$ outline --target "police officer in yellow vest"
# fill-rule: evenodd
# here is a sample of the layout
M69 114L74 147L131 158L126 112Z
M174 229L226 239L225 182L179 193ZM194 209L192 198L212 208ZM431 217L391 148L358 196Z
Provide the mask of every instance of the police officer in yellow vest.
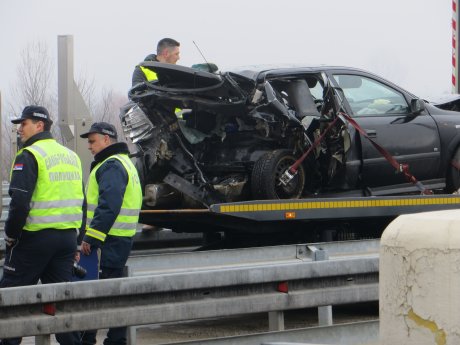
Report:
M124 267L128 258L132 244L132 239L136 231L142 200L142 192L137 171L128 156L129 152L127 144L122 142L117 142L117 133L115 127L109 123L98 122L93 124L88 132L81 135L82 139L87 137L89 149L94 156L94 160L91 165L91 170L86 188L87 208L87 226L81 247L82 253L88 255L97 248L101 248L100 277L101 279L122 277ZM109 329L104 345L126 344L126 327ZM96 331L85 331L82 340L82 344L96 344Z
M12 120L12 124L19 124L18 131L23 147L16 155L11 171L9 193L11 198L8 216L5 224L6 244L6 252L0 288L17 286L34 285L40 280L42 284L72 281L73 265L77 249L77 231L82 225L84 191L83 193L82 170L80 159L74 152L56 142L52 137L50 131L52 121L46 108L39 106L26 106L20 118ZM57 341L62 345L72 345L81 343L77 333L56 334ZM4 345L20 344L21 338L3 339L0 343Z
M158 42L157 47L157 54L149 54L143 61L153 61L172 64L176 64L180 57L180 43L172 38L163 38ZM132 77L132 86L147 81L151 82L158 79L156 72L140 64L135 67ZM182 109L178 108L174 108L174 112L178 118L182 118Z

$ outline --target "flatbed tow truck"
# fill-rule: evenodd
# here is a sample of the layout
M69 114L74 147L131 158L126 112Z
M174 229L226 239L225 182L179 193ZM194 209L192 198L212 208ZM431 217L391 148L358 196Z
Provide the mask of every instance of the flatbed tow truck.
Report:
M155 209L141 211L140 222L184 233L203 233L210 238L215 234L224 234L223 238L239 244L251 244L255 238L263 245L370 238L378 238L390 221L402 214L460 208L460 196L449 193L460 188L460 141L458 113L444 111L400 89L396 92L404 95L403 112L398 106L393 110L352 109L344 90L360 89L364 80L376 80L374 75L352 69L319 68L295 69L254 69L247 80L247 72L218 75L152 62L145 65L163 75L156 84L141 85L130 90L130 101L120 115L126 133L138 144L137 163L145 189L146 206L159 208L169 204L177 209L163 210ZM191 111L182 123L167 109L189 107ZM202 116L211 129L232 128L219 136L196 120ZM186 139L187 127L209 135ZM392 102L383 91L375 100L379 104ZM322 86L322 93L315 98L311 92L318 83ZM394 87L381 80L382 90ZM366 116L349 116L362 110ZM224 122L207 122L207 117ZM196 85L198 74L204 79ZM429 127L431 132L418 132ZM294 118L289 116L290 110L295 112ZM308 108L302 101L310 101Z
M259 241L264 238L263 245L319 240L323 241L346 240L369 238L378 238L388 223L400 215L405 214L460 208L460 195L454 194L434 194L428 195L381 196L352 196L280 200L260 200L217 204L213 204L207 209L142 210L140 217L140 222L171 229L176 232L202 232L211 239L213 234L220 233L227 239L237 240L240 244L249 240L248 245L252 245L255 238Z

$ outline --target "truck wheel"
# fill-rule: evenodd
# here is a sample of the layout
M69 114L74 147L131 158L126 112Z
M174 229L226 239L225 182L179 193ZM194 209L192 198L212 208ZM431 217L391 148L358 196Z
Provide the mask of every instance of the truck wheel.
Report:
M452 159L449 163L447 170L448 170L446 191L447 193L451 193L458 190L460 187L460 148L457 148L454 155L453 154Z
M264 154L257 160L254 166L251 177L251 188L254 199L296 199L300 198L305 185L305 171L302 165L299 166L297 173L291 181L286 186L280 183L279 178L297 159L287 150L276 150Z

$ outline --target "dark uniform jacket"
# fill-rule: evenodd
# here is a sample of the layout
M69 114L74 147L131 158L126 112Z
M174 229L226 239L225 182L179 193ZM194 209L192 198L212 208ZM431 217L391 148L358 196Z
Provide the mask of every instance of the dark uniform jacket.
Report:
M132 76L132 86L133 86L139 83L146 81L146 79L145 75L138 65L136 66ZM146 61L156 61L158 62L157 58L155 54L150 54L143 60Z

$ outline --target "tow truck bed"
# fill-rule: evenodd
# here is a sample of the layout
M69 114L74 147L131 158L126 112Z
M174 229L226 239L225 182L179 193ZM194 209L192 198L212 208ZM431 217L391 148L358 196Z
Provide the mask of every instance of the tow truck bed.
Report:
M214 232L218 231L261 232L271 232L286 231L286 227L298 227L300 223L303 229L308 230L307 223L322 224L334 223L353 220L362 222L372 219L393 219L399 215L403 214L460 208L460 195L424 195L368 197L315 198L292 200L260 200L210 205L209 209L146 210L141 211L140 222L172 229L178 232Z

